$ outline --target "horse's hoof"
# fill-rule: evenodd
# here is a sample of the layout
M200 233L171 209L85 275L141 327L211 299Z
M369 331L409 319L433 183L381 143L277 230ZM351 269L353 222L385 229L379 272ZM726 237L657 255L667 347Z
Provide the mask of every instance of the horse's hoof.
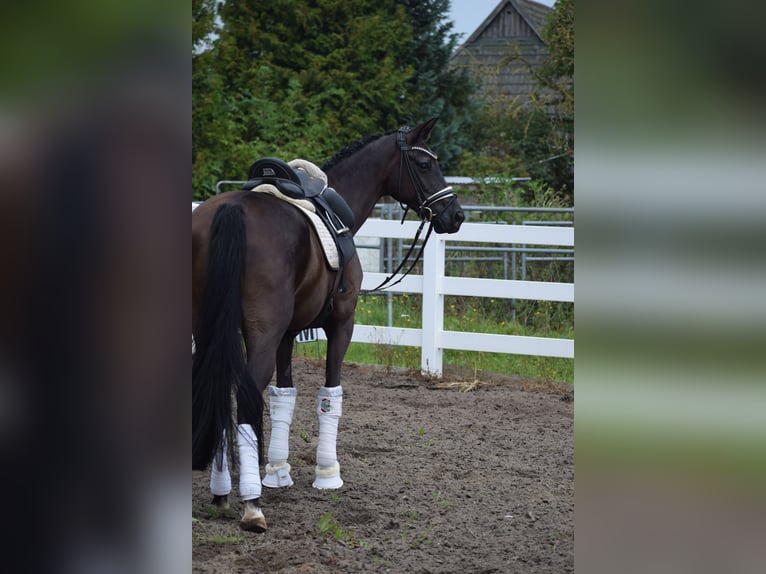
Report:
M239 523L242 530L258 533L264 533L267 529L267 524L261 508L253 504L249 501L245 501L245 507L243 515Z
M340 467L338 462L336 461L334 465L335 466L323 468L316 465L315 472L315 480L312 485L314 488L322 490L327 489L338 489L343 486L343 482L340 476Z
M212 504L220 509L230 509L229 499L228 501L228 495L214 495L212 502Z
M264 516L256 519L246 521L245 519L240 520L240 528L243 530L256 533L264 533L267 529L267 525Z
M287 463L283 463L279 465L266 464L266 474L262 481L263 486L271 488L282 488L291 486L294 484L290 474L291 466Z

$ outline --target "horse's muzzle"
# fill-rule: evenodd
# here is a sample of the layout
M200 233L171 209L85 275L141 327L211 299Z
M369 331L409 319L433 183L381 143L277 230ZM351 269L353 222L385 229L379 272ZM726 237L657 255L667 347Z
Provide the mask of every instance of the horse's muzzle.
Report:
M443 211L433 218L434 231L441 234L448 233L454 233L458 231L461 225L465 220L465 215L459 203L456 199L452 199L447 205Z

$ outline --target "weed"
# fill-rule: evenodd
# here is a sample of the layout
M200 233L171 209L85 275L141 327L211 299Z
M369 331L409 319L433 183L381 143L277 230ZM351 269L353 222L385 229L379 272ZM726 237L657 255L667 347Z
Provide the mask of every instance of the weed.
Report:
M433 529L433 524L430 519L424 528L420 528L417 522L418 516L416 511L410 511L405 514L408 521L403 527L401 533L402 544L406 545L412 548L422 545L427 545L432 543L430 536Z
M340 527L332 515L328 510L320 519L318 525L318 531L321 536L330 536L334 537L336 541L352 548L366 548L369 544L357 536L354 529L347 530Z
M438 491L433 493L433 500L439 504L443 506L448 506L449 502L441 491Z
M209 542L216 544L238 544L243 543L245 539L239 536L216 536L208 539Z
M432 446L433 442L430 438L426 438L426 430L424 427L420 427L415 432L420 439L421 446L428 447Z
M342 495L336 492L330 492L328 496L329 500L334 503L338 503L342 501L343 499Z
M204 505L193 505L192 512L193 521L199 518L203 518L213 520L238 518L237 512L230 508L223 508L210 504L206 504Z

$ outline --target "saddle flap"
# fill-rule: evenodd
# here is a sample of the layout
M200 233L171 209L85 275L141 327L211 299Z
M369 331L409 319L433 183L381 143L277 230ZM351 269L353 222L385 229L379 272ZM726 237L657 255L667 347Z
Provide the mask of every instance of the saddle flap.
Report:
M345 226L351 229L355 226L355 218L351 209L341 195L331 187L327 187L323 192L321 196L329 207L331 212L338 216Z
M324 180L314 176L302 169L297 169L296 171L306 198L311 198L319 195L326 189L326 184Z

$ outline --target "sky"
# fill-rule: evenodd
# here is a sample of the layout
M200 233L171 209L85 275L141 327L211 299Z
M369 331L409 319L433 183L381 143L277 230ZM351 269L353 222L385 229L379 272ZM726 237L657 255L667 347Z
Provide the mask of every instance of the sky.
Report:
M450 16L454 24L454 32L462 35L459 43L464 42L491 13L501 0L451 0ZM552 7L556 0L534 0L540 3Z

